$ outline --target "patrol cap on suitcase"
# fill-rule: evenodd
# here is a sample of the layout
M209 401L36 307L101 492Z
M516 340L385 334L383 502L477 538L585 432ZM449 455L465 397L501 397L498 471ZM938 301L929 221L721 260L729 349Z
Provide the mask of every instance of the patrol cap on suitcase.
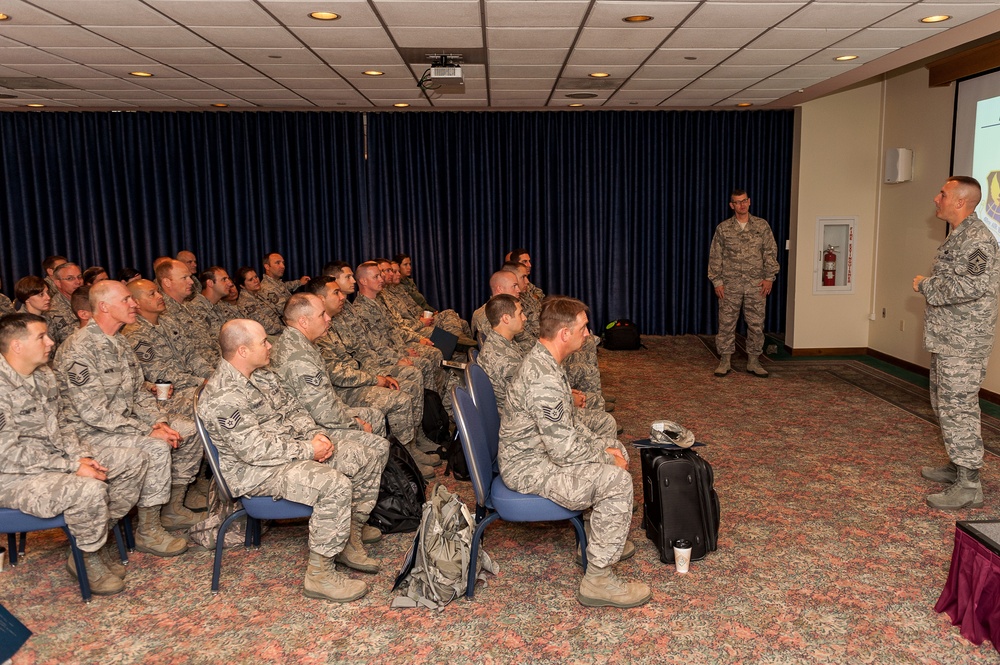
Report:
M651 442L659 444L673 444L683 448L690 448L695 442L695 435L690 430L679 424L668 420L660 420L652 423L650 436Z

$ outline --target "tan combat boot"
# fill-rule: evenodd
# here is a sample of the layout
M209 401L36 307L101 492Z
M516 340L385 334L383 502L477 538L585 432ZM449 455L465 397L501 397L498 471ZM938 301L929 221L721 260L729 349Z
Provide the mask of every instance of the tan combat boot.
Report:
M723 377L729 374L731 370L731 354L722 354L720 358L720 362L713 374L718 377Z
M746 370L747 372L752 374L757 377L764 378L768 377L769 373L760 364L759 356L753 356L748 359Z
M426 458L425 454L418 450L413 442L410 443L403 446L411 456L416 464L419 471L424 479L432 479L436 476L434 469L420 460ZM440 458L434 455L434 458L438 460L438 464L440 464Z
M622 553L618 561L624 561L633 557L636 552L636 548L634 542L628 539L627 539L624 544ZM581 566L583 565L582 558L582 554L579 545L577 548L577 563Z
M126 574L126 567L122 562L113 536L110 536L106 545L99 550L101 558L105 565L112 574L124 581Z
M193 512L184 506L184 501L187 490L187 485L171 485L170 501L161 510L161 523L164 528L171 529L186 529L204 520L206 516Z
M362 543L367 544L372 544L380 541L383 536L382 532L377 528L367 524L364 524L362 531Z
M579 588L577 598L582 605L590 607L608 607L627 608L639 606L650 600L652 593L646 584L633 582L627 583L619 579L612 570L610 566L602 568L590 564Z
M926 502L930 507L941 510L957 510L965 508L977 508L982 506L985 501L979 476L979 469L972 469L956 465L956 481L942 492L928 496Z
M203 474L199 473L198 477L193 484L189 486L183 505L192 511L197 512L205 512L208 508L208 494L211 483L209 479L205 478Z
M369 557L364 547L362 536L363 525L352 519L349 538L345 547L336 557L336 562L358 571L368 573L379 573L379 562Z
M334 570L334 560L330 557L325 557L310 550L304 584L304 595L308 597L330 600L336 602L349 602L362 597L368 592L368 586L362 581L352 579Z
M108 569L102 560L101 553L97 552L83 552L84 562L87 572L87 576L91 591L95 595L113 595L122 591L125 586L123 580ZM72 551L70 551L66 568L75 579L78 575Z
M424 458L418 459L419 462L430 466L437 466L441 464L441 460L437 452L439 448L438 444L429 439L418 427L417 432L412 444L414 449Z
M944 484L950 485L955 483L957 479L957 468L954 463L950 462L946 466L940 467L922 467L921 474L923 478Z
M188 545L185 539L172 536L163 527L160 521L160 506L138 507L138 526L134 534L136 547L138 551L164 557L176 556L184 553L187 549Z

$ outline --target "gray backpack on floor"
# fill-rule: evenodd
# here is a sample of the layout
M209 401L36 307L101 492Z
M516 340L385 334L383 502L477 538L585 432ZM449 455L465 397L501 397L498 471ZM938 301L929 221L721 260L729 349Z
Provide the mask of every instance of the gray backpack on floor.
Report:
M401 588L405 593L392 600L392 608L404 608L421 606L441 610L450 602L465 593L470 566L475 566L477 580L485 581L485 572L496 574L498 568L481 548L476 562L470 562L472 537L475 529L475 522L468 509L458 496L449 492L443 485L437 484L432 490L430 499L424 503L421 523L393 589Z

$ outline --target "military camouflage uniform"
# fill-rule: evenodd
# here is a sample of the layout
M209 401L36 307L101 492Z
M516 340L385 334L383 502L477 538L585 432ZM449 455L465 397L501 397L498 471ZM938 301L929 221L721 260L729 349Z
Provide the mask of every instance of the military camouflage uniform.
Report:
M58 288L51 297L50 309L44 315L48 323L48 333L58 347L79 328L80 324L79 320L72 308L69 300Z
M490 330L477 361L491 381L499 411L503 414L508 387L524 358L523 354L514 342L508 340L494 330ZM600 438L617 438L617 424L613 417L602 409L579 409L574 405L573 409L575 421L584 425Z
M10 299L4 294L0 294L0 316L11 314L15 313L15 309Z
M262 325L268 335L278 335L283 329L284 325L281 318L265 300L246 289L241 289L237 302L237 306L241 314L241 318L246 318L256 321Z
M545 346L539 342L528 354L509 384L500 428L499 461L501 476L509 487L517 492L539 494L571 510L592 510L590 520L592 537L588 547L588 563L603 568L618 561L626 540L632 515L633 486L630 473L614 465L614 457L605 451L610 447L623 448L616 439L600 437L575 420L571 390L565 373Z
M207 334L204 326L200 325L186 306L164 293L164 300L166 307L165 312L160 315L160 320L169 319L173 321L181 334L199 355L207 362L210 367L214 367L220 358L220 349L218 343L218 337Z
M924 346L931 353L930 382L930 398L941 428L946 449L952 462L961 468L980 469L983 462L979 393L994 342L998 315L998 288L1000 277L997 242L983 222L973 213L953 230L937 251L932 274L919 283L918 289L926 299Z
M124 335L106 335L92 320L88 325L69 338L56 354L55 365L62 396L62 417L84 443L97 449L129 447L142 449L147 455L149 463L143 488L138 503L140 507L160 506L168 502L171 485L188 485L196 474L203 454L191 419L160 412L153 394L144 387L143 373L135 354ZM173 449L163 440L150 436L153 426L160 422L166 422L182 436L179 448Z
M751 215L744 230L734 216L719 224L712 240L708 269L708 277L715 287L724 286L724 296L719 301L719 332L716 342L719 355L732 354L735 350L735 329L741 306L747 325L747 352L749 357L756 358L763 352L763 325L765 313L766 297L760 294L760 281L767 280L773 282L779 271L776 243L768 223L764 219Z
M223 325L232 318L239 318L235 308L230 307L231 318L222 308L212 304L204 295L198 293L184 305L197 329L197 335L201 338L213 341L213 349L217 351L219 334ZM216 355L212 363L213 369L220 356Z
M434 309L419 290L414 281L411 277L400 277L400 285L421 310L434 311Z
M385 285L382 293L389 293L391 297L403 311L408 312L418 324L423 325L419 320L425 310L433 312L433 308L423 308L414 300L401 284ZM434 314L434 325L439 327L457 336L463 336L471 337L471 330L469 324L462 319L457 312L451 309L439 311ZM392 303L386 303L392 310Z
M232 491L238 496L273 496L313 506L313 513L309 521L309 549L326 557L333 557L342 551L349 536L352 507L352 481L329 463L320 463L313 460L312 437L323 430L282 386L277 376L265 368L255 371L250 381L223 358L203 391L198 404L198 412L218 450L222 472ZM361 503L374 505L376 496L358 498ZM378 480L374 484L377 495Z
M292 288L296 288L301 284L297 281L289 282L283 282L265 274L261 276L261 286L257 296L269 305L279 320L283 319L283 312L285 304L292 293Z
M23 377L0 355L0 506L15 509L44 519L63 514L70 531L83 551L94 552L102 547L107 537L109 519L119 520L136 504L147 468L147 459L143 451L132 448L94 451L82 443L73 431L59 423L59 391L55 375L47 366L39 367L30 377ZM106 482L76 475L80 458L92 458L108 469Z
M215 309L219 311L226 322L239 318L245 318L237 303L239 302L232 302L225 300L221 300L214 305Z
M173 414L190 417L194 397L197 390L212 373L213 368L189 343L176 321L167 317L160 317L156 326L139 314L135 323L125 327L122 332L131 345L142 370L146 382L153 384L163 379L173 384L173 397L159 405Z
M423 380L420 372L417 368L397 365L368 371L348 352L338 333L331 325L328 332L315 341L325 364L328 375L338 395L350 406L376 408L388 423L391 433L405 446L414 438L415 426L421 422L423 411ZM396 377L401 389L382 388L378 386L378 374Z
M286 390L295 396L316 423L326 429L336 448L333 465L352 479L352 485L374 485L376 498L381 475L388 457L389 444L385 437L385 418L378 410L369 408L349 409L337 394L330 380L325 363L317 347L296 328L287 327L274 346L271 358L271 367L281 380ZM365 433L354 418L359 417L373 425L373 433ZM339 463L349 459L354 466L342 469ZM370 506L364 516L370 512ZM367 496L368 488L363 493Z

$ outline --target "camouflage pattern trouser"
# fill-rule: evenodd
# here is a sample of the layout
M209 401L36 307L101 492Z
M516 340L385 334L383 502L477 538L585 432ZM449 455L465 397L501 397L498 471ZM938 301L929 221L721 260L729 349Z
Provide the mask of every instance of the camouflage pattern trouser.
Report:
M582 424L603 439L617 439L617 423L611 414L607 413L603 409L599 410L588 408L583 409L574 408L574 421ZM589 396L588 398L588 407L589 407Z
M766 298L760 295L760 282L744 284L730 283L724 284L724 296L719 302L719 332L716 339L717 350L720 355L732 355L735 350L735 330L741 307L747 326L747 336L746 345L747 353L750 358L756 358L762 354L764 341L763 329L766 307Z
M457 336L462 336L471 337L471 330L466 322L453 310L449 310L439 311L435 316L435 325Z
M31 475L0 475L0 506L11 508L42 518L50 518L62 514L80 549L87 552L95 552L103 546L107 538L109 519L119 520L136 504L147 468L147 457L141 450L126 448L101 450L95 460L108 469L106 482L69 473L48 472Z
M413 391L405 388L403 380L399 380L400 390L375 386L366 386L345 389L337 388L338 393L349 407L366 407L377 409L382 415L382 419L387 421L389 430L404 446L414 439L414 428L419 420L415 420L413 404L410 395ZM419 412L422 419L423 405L421 388L421 395Z
M632 517L633 485L631 475L626 471L612 464L591 463L566 467L547 466L545 475L523 489L510 486L517 491L535 493L571 510L590 510L590 540L588 544L588 564L604 568L611 565L619 560L627 538Z
M981 433L981 416L979 400L979 391L986 374L988 357L958 357L932 354L930 369L930 401L938 420L946 450L951 461L956 465L971 469L980 469L983 463L984 448Z
M203 455L201 444L196 434L193 421L174 416L168 424L182 435L182 441L176 450L163 440L149 436L139 435L109 434L99 432L83 437L86 443L101 451L125 448L138 448L147 455L148 465L138 502L138 507L149 507L165 505L169 501L171 485L189 485L197 474Z
M351 483L352 493L351 503L353 519L366 524L369 515L375 505L379 492L381 477L389 455L389 444L386 439L376 435L354 430L339 430L331 438L334 444L334 455L327 463L349 479Z
M271 476L254 490L250 495L272 496L312 506L313 513L309 521L309 549L325 557L332 557L343 551L350 533L352 489L350 480L331 466L311 460L299 460L275 468Z
M385 415L379 410L375 408L365 407L347 407L348 414L353 418L360 418L369 423L372 427L372 434L383 438L387 436L386 421Z
M602 386L597 354L597 344L595 336L591 335L586 338L581 349L568 356L563 364L572 387L587 394L587 409L604 409L605 403L602 392Z
M424 382L424 387L439 393L444 399L445 377L441 363L443 356L437 348L420 344L411 347L416 350L418 356L408 356L415 366L422 371Z

